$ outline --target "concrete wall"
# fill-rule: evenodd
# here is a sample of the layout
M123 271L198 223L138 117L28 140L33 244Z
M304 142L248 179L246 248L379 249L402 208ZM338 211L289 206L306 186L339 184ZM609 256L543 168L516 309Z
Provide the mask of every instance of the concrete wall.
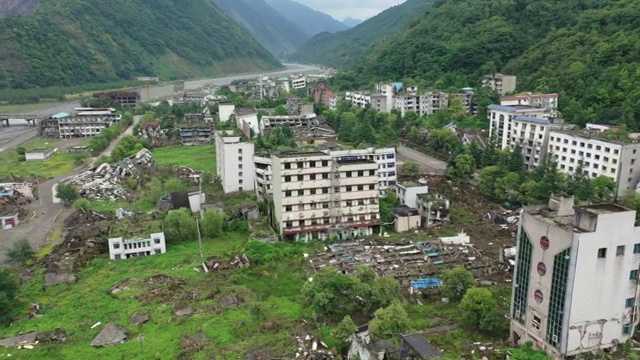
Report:
M233 104L219 104L219 117L221 122L226 122L230 119L232 114L233 114L235 109L235 105Z
M421 215L416 215L414 216L396 216L396 221L394 227L396 232L403 232L422 227L421 226Z

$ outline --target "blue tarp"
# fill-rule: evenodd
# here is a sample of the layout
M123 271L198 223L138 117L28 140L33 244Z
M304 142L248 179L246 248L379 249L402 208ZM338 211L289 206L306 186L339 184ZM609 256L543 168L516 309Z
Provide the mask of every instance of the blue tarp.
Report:
M65 112L61 112L51 116L51 118L55 119L59 119L64 118L71 116L70 114Z
M410 286L415 290L425 289L432 288L441 287L442 283L441 279L437 278L422 278L424 279L420 279L413 281L410 282Z
M444 263L444 261L442 260L436 260L438 261L434 261L433 264L436 265L440 265Z

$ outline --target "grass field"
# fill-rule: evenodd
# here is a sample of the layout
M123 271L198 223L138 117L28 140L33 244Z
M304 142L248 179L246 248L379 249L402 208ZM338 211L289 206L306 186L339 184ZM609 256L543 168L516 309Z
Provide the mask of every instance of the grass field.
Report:
M7 178L11 175L18 177L38 176L42 179L48 179L68 173L79 165L76 161L78 157L86 158L88 154L69 154L62 150L47 161L41 162L30 162L22 161L23 157L16 152L14 148L0 153L0 178ZM56 148L57 141L48 139L34 139L20 145L27 150L31 150L39 148Z
M173 166L180 165L192 168L196 170L203 170L215 175L216 173L216 160L215 145L205 145L203 146L195 146L185 147L181 146L157 148L152 150L156 163L161 166Z

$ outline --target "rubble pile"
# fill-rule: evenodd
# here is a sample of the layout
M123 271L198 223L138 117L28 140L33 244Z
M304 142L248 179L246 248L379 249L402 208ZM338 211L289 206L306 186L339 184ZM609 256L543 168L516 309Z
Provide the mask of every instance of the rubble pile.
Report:
M477 278L490 277L496 274L502 274L508 278L508 265L500 263L485 255L471 244L465 245L450 245L438 240L432 242L420 241L408 245L378 244L365 240L342 243L325 246L325 251L319 253L309 260L312 267L315 271L327 266L333 266L348 274L355 274L356 268L361 265L372 267L379 276L388 276L396 278L401 284L408 284L412 281L438 274L442 271L457 266L463 266L471 271Z
M33 183L24 182L22 183L0 183L0 206L17 205L22 206L30 203L34 200L37 199L35 195L33 195L37 193Z
M152 153L147 149L142 149L137 153L115 164L103 164L94 169L86 171L67 180L68 184L80 186L79 195L90 200L108 200L112 201L121 200L131 200L132 196L123 188L122 183L125 179L136 178L145 170L154 166L154 159Z
M335 360L336 357L333 351L329 350L326 344L317 338L312 335L309 334L305 335L296 337L298 346L294 360Z
M177 177L183 181L197 184L201 175L202 171L195 170L184 166L176 166L172 168L172 175Z
M251 264L249 259L245 253L241 255L236 255L231 262L227 263L217 256L212 256L208 258L203 262L203 266L202 271L209 272L215 270L224 270L228 269L249 267Z

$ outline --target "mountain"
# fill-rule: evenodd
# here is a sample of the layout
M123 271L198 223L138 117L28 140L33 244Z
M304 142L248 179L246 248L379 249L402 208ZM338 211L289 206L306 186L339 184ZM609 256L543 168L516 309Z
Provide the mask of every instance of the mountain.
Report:
M370 53L371 49L393 37L408 27L410 23L427 12L434 0L408 0L402 4L389 8L376 16L365 21L361 24L353 28L333 34L323 33L314 37L297 50L290 58L291 60L306 63L313 63L336 67L344 66L354 59L358 59Z
M416 24L392 40L378 47L373 55L352 68L354 77L365 76L372 81L376 79L400 79L410 77L430 83L441 81L447 86L478 86L482 75L498 71L518 76L518 90L560 93L559 108L566 120L573 123L598 122L624 124L631 130L640 131L640 19L640 0L525 0L513 1L491 0L442 0Z
M277 56L290 54L310 38L304 32L263 0L212 0L216 5L243 27L250 32L257 41L272 53Z
M299 27L308 37L312 37L319 33L326 32L331 33L348 29L348 26L326 14L312 9L300 3L290 0L266 0L267 3Z
M281 66L277 60L245 31L208 0L109 0L46 0L41 2L34 14L1 19L0 27L0 88L22 88L64 86L110 82L152 75L167 79L274 68Z
M6 17L13 16L24 15L32 13L36 9L39 4L39 0L0 0L0 19Z
M343 19L342 23L346 25L350 28L354 27L362 23L363 21L364 20L355 19L350 17Z

